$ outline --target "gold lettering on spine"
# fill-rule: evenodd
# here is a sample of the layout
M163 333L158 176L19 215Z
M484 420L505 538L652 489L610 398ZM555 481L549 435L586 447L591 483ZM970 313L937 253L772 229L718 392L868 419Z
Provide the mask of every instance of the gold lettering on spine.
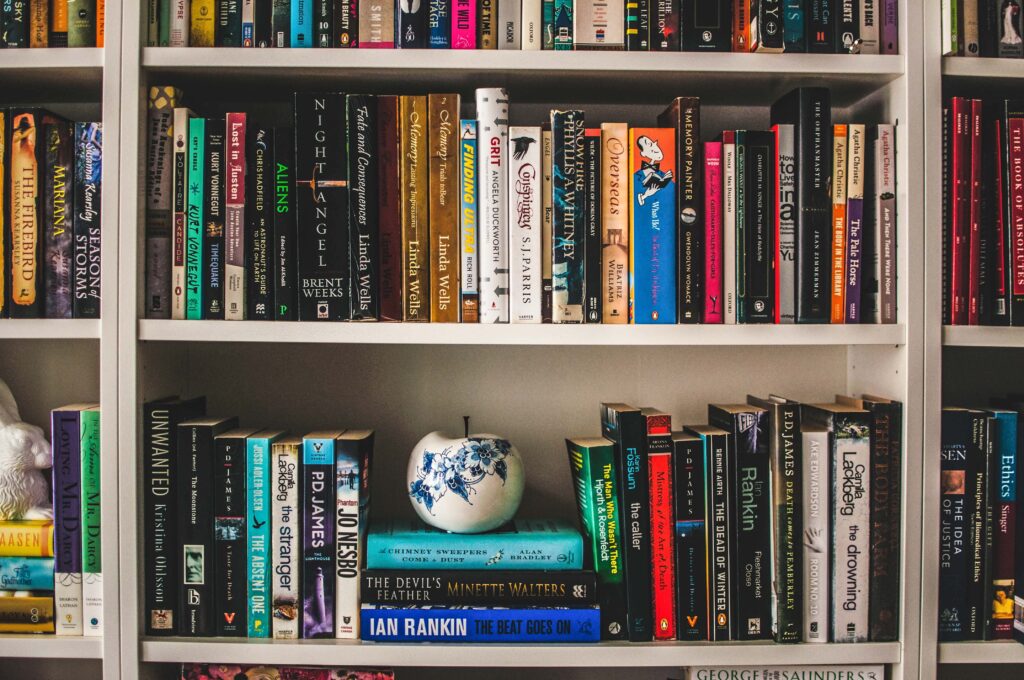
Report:
M38 235L38 220L37 207L39 191L39 170L36 157L37 121L33 113L25 113L14 117L12 124L11 157L11 298L15 305L32 306L36 301L36 290Z

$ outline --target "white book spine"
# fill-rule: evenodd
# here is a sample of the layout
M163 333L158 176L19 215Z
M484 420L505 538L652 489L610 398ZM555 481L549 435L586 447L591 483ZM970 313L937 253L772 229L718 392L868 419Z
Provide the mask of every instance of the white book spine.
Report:
M979 3L983 0L959 0L963 9L962 43L962 56L969 57L980 57L979 30Z
M826 678L866 680L885 680L885 665L793 665L759 666L692 666L687 669L686 680L718 680L722 678L742 678L742 680L809 680L813 678Z
M723 178L724 182L723 201L723 268L724 324L736 324L736 150L735 143L723 143L723 161L724 167Z
M941 0L942 28L941 34L942 40L942 55L951 55L953 52L953 0Z
M499 50L521 50L521 38L522 0L501 0L498 4L498 37L497 44Z
M182 196L187 195L187 178L189 139L189 121L191 113L188 108L174 108L173 132L172 225L172 258L171 319L184 320L186 316L185 284L186 274L185 259L184 255L186 246L185 207L180 203L178 193L182 191Z
M573 4L573 49L591 50L598 49L622 49L624 45L625 20L624 15L625 3L608 0L576 0Z
M300 592L302 537L299 523L302 510L299 501L299 463L301 442L279 442L272 445L271 475L272 511L271 518L272 554L272 636L276 639L299 639L299 617L302 611Z
M336 496L336 559L335 634L338 639L359 639L360 603L359 586L360 576L360 537L365 531L365 527L361 527L360 502L360 490L362 486L362 469L358 446L344 446L339 439L336 443L335 462Z
M804 627L803 641L810 643L828 643L829 577L829 516L830 508L829 495L828 432L823 429L810 429L805 427L802 433L802 521L804 530L802 575Z
M780 322L784 324L795 324L796 290L796 264L795 259L797 247L796 238L796 171L794 126L790 124L778 124L776 138L777 142L779 209L779 278Z
M190 8L191 0L169 0L173 3L171 7L171 20L169 34L169 47L189 47L190 21Z
M861 54L879 54L879 35L878 24L879 18L878 10L881 0L860 0L860 26Z
M832 633L834 642L865 642L868 637L868 607L870 567L870 438L868 432L854 431L853 425L833 433L832 472Z
M481 208L479 232L484 245L481 251L479 265L480 323L507 323L509 319L509 277L507 195L508 94L504 88L481 88L476 91L478 125L479 191Z
M56 618L56 635L61 636L83 636L83 597L82 572L54 572L54 602Z
M541 162L541 131L539 127L510 127L509 132L509 155L510 159L509 204L511 271L511 323L541 323L541 206L540 202Z
M542 6L541 0L522 0L522 9L520 34L521 50L541 50L543 41Z
M101 637L103 633L103 580L101 572L89 572L83 573L82 590L82 614L84 626L83 635L87 637Z

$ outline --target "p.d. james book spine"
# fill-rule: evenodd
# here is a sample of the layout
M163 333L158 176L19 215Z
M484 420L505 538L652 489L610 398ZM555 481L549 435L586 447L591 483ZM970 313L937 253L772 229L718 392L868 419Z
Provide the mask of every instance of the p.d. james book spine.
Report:
M363 538L367 530L370 482L369 475L375 433L367 430L348 430L335 440L335 449L336 511L334 515L335 523L335 582L336 588L335 637L341 639L360 639L359 612L360 599L359 582L363 561Z
M430 320L430 248L428 215L429 175L429 137L427 96L400 96L400 144L399 148L402 240L402 320L408 322L425 322Z
M830 501L828 432L825 428L804 422L801 426L802 506L801 520L803 528L802 564L801 569L803 612L802 642L811 643L827 643L829 639L829 604L828 585L830 581L829 551L831 544L829 530Z
M336 502L335 475L335 440L342 432L317 432L305 436L303 441L302 492L303 569L301 577L302 609L302 638L335 638L335 524Z
M848 125L838 124L833 126L832 222L831 277L831 323L844 323L845 318L846 246L847 220L846 203L848 174Z
M705 142L703 152L705 235L704 282L703 323L724 323L723 222L722 142Z
M453 0L451 14L451 49L475 49L477 45L477 12L475 0Z
M778 311L777 323L796 323L797 278L800 274L797 269L797 213L800 208L797 204L794 126L790 124L777 124L772 127L776 141L776 155L778 186L778 256L776 274L776 307Z
M215 47L215 0L191 0L189 47Z
M597 604L597 579L594 571L501 571L497 572L451 571L418 571L413 575L407 570L363 570L360 579L360 595L362 603L400 606L404 604L454 606L505 606L518 607L537 606L560 607L579 607Z
M54 633L54 621L55 615L53 598L45 596L0 596L0 633Z
M600 612L597 607L579 608L539 608L509 609L482 607L453 609L437 608L393 608L376 605L364 605L361 611L363 639L371 641L418 642L595 642L599 639L598 630Z
M249 165L247 170L248 194L250 198L250 208L246 214L246 237L249 265L246 284L248 288L246 318L250 320L271 320L273 316L273 277L271 273L272 252L271 229L273 215L270 190L273 167L273 130L265 127L254 126L249 128L247 141Z
M602 204L601 197L601 132L599 128L587 128L584 135L584 172L585 184L583 196L584 242L584 319L586 323L600 323L602 319L602 288L601 283L602 275L601 258L602 242L601 219Z
M984 417L978 412L955 408L944 408L942 415L941 440L941 496L939 574L939 615L938 640L943 641L959 641L967 639L968 607L968 545L969 513L966 485L968 458L972 455L974 434L984 423Z
M55 590L55 558L29 557L0 557L0 588L6 590L55 591L54 601L57 608L61 597ZM69 635L82 635L78 631ZM80 593L78 597L80 608Z
M68 407L52 411L51 418L53 470L54 552L53 570L50 576L54 591L54 603L57 613L57 635L83 635L82 606L82 554L80 411L78 407ZM16 590L30 589L0 583L0 588Z
M263 431L246 438L246 527L248 543L247 578L248 638L268 638L271 634L271 572L272 568L270 548L271 516L270 461L272 444L284 433Z
M865 126L861 124L849 125L849 152L847 206L846 276L844 297L845 301L845 322L850 323L861 323L863 315L861 301L864 273L864 232L865 152Z
M352 288L352 320L377 320L380 310L378 208L378 176L379 156L378 152L377 101L373 95L348 95L345 102L348 109L349 178L351 186L349 224Z
M297 304L297 244L295 200L295 179L294 130L290 127L274 129L274 202L272 258L273 268L274 320L291 321L298 319Z
M770 131L736 131L737 164L737 227L737 320L741 323L771 323L775 317L775 252L777 213L775 139Z
M460 223L460 294L461 320L465 323L475 323L479 321L479 296L478 291L479 267L478 227L479 215L477 127L477 121L462 119L460 123L460 192L461 200Z
M272 637L276 639L299 639L302 604L300 595L301 567L301 507L300 500L302 439L297 437L287 437L272 444L272 453L270 466L272 503L271 522L272 527L271 560L273 566L272 587Z
M705 453L715 435L703 429L672 435L671 470L674 489L673 525L675 557L675 591L677 598L676 638L682 640L709 640L709 568L707 498L707 471ZM657 600L655 606L655 638L660 639L661 621L657 614Z
M652 627L654 640L675 640L677 635L677 588L675 542L675 519L673 461L673 443L671 431L671 416L652 409L643 409L646 457L649 488L652 602Z
M380 155L379 178L380 293L380 320L397 321L402 320L402 255L399 140L399 100L397 96L386 95L377 97L378 111L378 150Z
M808 51L812 53L835 53L835 3L839 0L809 0L806 17L807 21Z
M628 247L629 185L628 167L629 155L627 144L628 126L623 123L604 123L601 127L601 215L602 249L600 278L602 323L628 323L629 317L628 301L629 251Z
M204 217L206 181L207 157L205 149L206 135L204 118L191 118L189 122L188 145L188 183L186 201L185 287L185 318L191 320L201 320L203 315L204 303L202 294L205 271L203 263L205 221Z
M101 488L100 435L100 407L91 407L80 411L81 463L82 481L81 485L82 525L82 615L84 627L83 636L101 636L103 631L102 534L100 503Z
M39 318L43 312L42 262L43 220L44 215L45 145L42 135L44 120L51 117L38 109L11 111L10 150L7 155L9 180L5 186L9 189L10 205L8 214L10 222L10 242L8 246L9 272L7 282L10 287L9 316L13 318Z
M357 0L335 0L334 7L334 24L333 28L334 40L333 46L341 48L355 48L360 46L358 28L359 21Z
M677 322L676 301L676 204L675 143L674 130L670 128L631 128L629 133L632 152L630 161L631 197L629 246L630 250L630 270L629 292L632 323L673 324Z
M96 47L97 5L97 0L68 0L68 14L69 18L68 33L68 47ZM185 25L189 24L186 19Z
M248 554L248 541L246 527L246 476L247 470L245 437L255 432L249 430L235 430L217 435L214 439L213 480L213 522L214 550L213 559L215 630L218 637L246 637L248 632L247 616L248 612L246 569Z
M458 94L432 94L427 97L429 140L428 163L429 185L428 214L430 321L455 323L459 321L459 277L460 261L458 256L459 230L459 164L458 143L460 99Z
M428 2L409 3L399 3L396 11L395 34L396 47L404 49L422 49L428 47Z
M651 0L651 51L667 51L676 52L680 50L680 38L679 34L680 22L680 0Z
M553 147L550 121L541 126L541 155L542 171L541 192L542 196L541 273L542 278L541 295L541 311L543 323L552 323L552 305L553 283L552 275L553 259Z
M509 319L509 263L507 195L508 183L508 136L509 98L505 88L478 88L476 92L479 171L479 243L487 243L487 248L479 253L479 265L480 323L507 323Z
M244 320L246 308L246 245L245 238L246 178L246 113L228 113L226 117L226 176L225 209L225 318L229 320Z
M510 183L509 190L509 200L511 285L510 298L510 322L515 323L541 323L541 274L540 270L541 248L541 207L540 200L541 168L541 127L510 127L509 132Z
M215 44L219 47L242 47L242 39L241 0L218 0L217 9Z
M731 51L731 0L680 0L680 34L681 50L686 51Z
M334 321L348 319L350 315L349 196L347 149L344 137L346 129L345 95L338 93L295 93L296 174L296 201L298 232L298 269L299 319Z
M75 149L74 248L74 296L73 311L75 318L99 318L101 289L101 231L102 123L79 123L74 124Z
M584 115L582 111L551 111L552 136L553 224L553 279L552 310L554 323L583 323L585 236L585 180Z
M202 298L203 304L202 319L224 319L224 220L225 148L224 121L220 119L207 119L205 123L206 133L206 183L203 232L202 277Z
M751 24L750 33L750 39L751 51L773 53L782 53L784 46L784 33L783 0L755 0L750 15Z
M55 120L44 125L46 161L45 172L45 253L44 258L45 318L72 318L73 237L72 233L74 208L72 127L67 122Z
M148 102L146 209L146 287L145 302L147 318L170 318L171 304L171 250L173 158L172 127L175 107L182 94L177 89L169 86L154 86L149 89Z

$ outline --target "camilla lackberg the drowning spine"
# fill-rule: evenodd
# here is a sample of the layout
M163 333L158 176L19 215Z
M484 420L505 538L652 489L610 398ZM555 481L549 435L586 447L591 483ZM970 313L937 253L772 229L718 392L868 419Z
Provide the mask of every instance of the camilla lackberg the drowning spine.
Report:
M372 641L417 642L596 642L599 638L599 611L598 607L578 608L530 608L518 609L457 607L422 607L394 608L378 605L362 605L362 639Z

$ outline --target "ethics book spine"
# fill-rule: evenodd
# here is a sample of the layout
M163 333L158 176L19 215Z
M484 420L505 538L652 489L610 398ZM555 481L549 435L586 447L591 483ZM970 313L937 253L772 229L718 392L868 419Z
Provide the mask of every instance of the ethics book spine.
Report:
M1011 247L1007 249L1011 279L1010 292L1010 311L1011 323L1015 326L1024 325L1024 184L1013 179L1024 175L1024 102L1008 101L1004 104L1003 129L1006 135L1006 147L1000 152L1005 154L1004 184L1007 204L1006 209ZM957 158L955 142L953 160L955 166ZM953 209L954 220L958 213Z
M359 48L359 31L358 0L335 0L334 13L334 46L341 48Z
M542 50L544 37L543 22L543 0L522 0L522 9L520 18L521 50Z
M860 0L859 17L860 54L880 54L879 39L879 6L884 0Z
M496 49L505 50L521 50L521 42L522 0L504 0L498 3L496 14L496 42Z
M833 0L836 4L835 21L835 52L841 54L857 54L860 48L860 42L859 31L860 27L859 14L859 0Z
M724 324L724 294L723 211L722 142L705 142L703 151L705 236L704 269L705 278L702 323Z
M972 440L972 451L969 456L965 483L968 509L968 578L967 638L972 639L983 639L987 614L991 606L986 599L987 577L991 547L991 536L989 526L988 472L990 468L989 461L993 453L991 433L992 419L986 416L974 433Z
M45 215L43 224L45 231L44 260L45 318L71 318L73 309L72 298L73 266L74 176L72 136L72 127L65 121L54 121L44 126L46 162L45 169Z
M797 232L797 214L799 210L796 185L797 175L795 140L795 126L791 124L778 124L773 126L776 139L777 186L778 198L778 265L776 271L777 290L776 306L779 312L777 322L789 324L796 322L797 289L797 280L800 275L797 268L798 237Z
M868 604L870 595L868 562L870 558L870 419L863 414L836 415L831 437L833 450L831 472L832 520L831 525L832 549L831 582L832 590L831 623L833 642L862 642L868 639Z
M173 218L172 204L173 186L173 155L172 132L174 109L181 97L180 91L171 86L154 86L149 89L148 100L147 156L145 257L146 265L146 318L170 319L171 307L171 233Z
M395 3L378 0L370 0L368 6L363 6L361 11L358 11L358 47L376 49L392 49L395 45L394 21Z
M249 638L268 638L271 632L270 609L270 524L271 520L270 507L270 441L259 433L246 439L246 493L247 573L247 621Z
M509 259L507 198L508 178L508 137L509 97L504 88L480 88L476 90L479 161L479 242L488 245L479 255L479 318L481 323L507 323L509 319Z
M479 215L477 125L477 120L460 119L460 191L461 201L460 224L460 295L461 321L465 323L475 323L479 321L479 295L478 291L479 273L479 258L478 235Z
M572 50L574 42L573 30L574 24L574 2L570 0L553 0L554 17L553 22L553 49L557 51Z
M177 457L181 463L178 487L179 505L183 511L178 517L181 567L180 609L182 616L178 630L179 635L190 637L212 636L214 632L214 579L213 568L215 559L212 541L213 535L210 530L213 525L213 495L214 491L212 437L209 421L188 421L179 426Z
M835 3L839 0L809 0L807 15L807 21L808 51L812 53L835 53Z
M541 299L542 323L551 323L553 316L553 280L552 275L553 261L553 143L550 122L543 124L541 135L542 175L541 187L542 199L541 270L542 280Z
M218 637L246 637L248 633L248 615L246 568L248 553L248 543L246 515L247 495L246 489L247 461L245 434L224 432L214 440L213 479L214 592L215 630Z
M186 201L185 284L185 318L189 320L202 320L204 305L202 294L205 270L203 266L205 219L204 220L207 159L205 147L206 137L204 118L193 118L189 120L188 143L188 183Z
M363 605L361 612L364 640L383 642L493 642L521 643L540 642L595 642L599 640L598 629L600 611L597 607L564 609L558 608L505 609L495 608L441 609L390 608L374 605Z
M473 0L453 0L453 4L451 16L451 49L476 49L477 43L477 3Z
M680 0L651 0L651 51L666 51L675 52L680 51L680 38L679 34L680 24Z
M347 148L344 138L346 127L345 96L339 93L296 93L295 100L296 167L296 197L299 312L299 319L333 321L348 319L351 313L349 235L349 193Z
M735 490L731 488L731 470L730 449L734 444L729 434L704 436L707 487L706 496L707 520L707 539L709 594L710 641L725 641L733 639L732 630L736 603L734 594L735 588L732 564L735 558L731 543L732 523L737 520L730 511Z
M629 214L629 178L628 173L629 153L627 145L628 127L625 123L604 123L601 127L601 221L602 243L601 272L602 323L629 323L628 295L629 257L628 236Z
M828 550L831 544L829 533L829 520L830 504L829 495L828 432L823 428L803 424L801 428L802 506L801 518L803 529L803 556L801 576L802 585L803 615L802 641L808 643L827 643L829 639L828 612L829 608L828 584L830 583Z
M226 320L244 320L246 308L246 244L245 240L246 178L246 113L228 113L226 117L226 183L225 206L225 316Z
M81 462L82 481L81 485L82 517L82 605L83 635L87 637L103 636L102 532L100 500L101 491L100 412L98 406L80 412Z
M290 47L306 48L313 47L315 43L314 8L314 0L291 0Z
M0 588L7 590L26 590L46 592L54 591L54 606L59 610L62 598L68 597L59 594L59 585L55 583L55 562L54 558L10 557L0 557ZM81 597L79 579L77 596L79 610ZM72 633L68 631L67 635L81 635L81 632ZM58 614L58 618L63 618L64 614ZM58 635L62 634L57 630Z
M271 231L272 227L271 196L269 192L273 168L273 129L251 125L247 132L247 156L249 160L246 180L248 184L247 193L250 198L249 208L246 212L246 240L249 265L247 275L246 320L273 320L273 278L271 272L272 252Z
M397 321L402 320L402 254L399 143L399 98L395 96L379 96L377 100L378 106L378 148L380 156L379 175L380 294L380 320Z
M458 144L460 97L456 94L432 94L427 97L429 149L428 153L429 195L428 224L430 300L429 320L433 322L457 323L459 319L459 272L461 265L458 253L459 237L459 161Z
M941 443L941 490L939 589L939 617L938 640L947 642L967 640L968 604L968 553L969 510L967 506L966 483L968 459L971 454L974 431L979 425L979 415L973 412L961 409L944 409L942 414Z
M421 2L415 3L399 3L396 12L396 20L395 37L396 47L404 49L422 49L428 47L428 10L427 3Z
M990 574L985 601L990 606L985 639L1013 639L1013 618L1008 616L1015 590L1014 560L1016 525L1017 485L1017 460L1019 413L1012 411L994 411L994 454L990 460L990 497L992 505L992 545Z
M185 266L187 235L188 157L189 141L189 120L191 112L186 108L174 108L173 135L173 219L171 271L172 279L172 296L171 318L177 320L184 320L186 316L186 275Z
M805 16L805 6L803 0L783 0L782 12L783 18L784 52L802 53L807 51L807 38ZM876 0L868 0L873 2Z
M206 133L206 182L205 203L203 211L202 296L203 305L202 319L224 319L224 240L225 213L224 209L225 183L225 125L222 119L207 119L205 123Z
M641 324L655 323L672 324L677 322L676 295L677 286L676 245L676 174L674 129L669 128L630 128L630 171L632 178L629 245L630 249L630 279L629 283L631 322Z
M552 315L555 323L583 323L585 236L585 153L583 140L585 132L584 113L580 111L551 111L552 138L553 220L553 267Z
M583 204L585 229L584 240L584 317L585 323L600 323L602 319L602 274L601 259L602 241L601 214L602 208L601 185L602 178L601 165L601 130L597 128L586 128L584 136L584 149L585 183Z
M100 318L101 278L101 238L102 148L103 132L101 123L74 123L75 146L74 249L74 290L73 313L75 318Z
M303 570L301 577L301 588L303 607L302 638L335 638L334 620L336 587L335 578L335 524L334 517L336 508L335 485L335 436L307 436L303 442L303 486L302 490Z
M25 597L17 596L1 596L0 601L0 633L6 634L11 633L54 633L54 621L55 615L53 598L49 597L29 596Z
M274 47L290 47L291 43L291 0L273 0L271 13L271 27L272 43Z
M730 51L732 43L731 10L731 0L680 0L680 42L682 51Z
M335 637L339 639L359 639L360 576L362 572L364 539L367 529L370 482L369 474L374 438L373 431L355 431L349 430L336 440L335 463L336 496L335 531L335 581L336 588Z
M83 634L82 604L82 508L80 411L73 408L54 410L51 415L53 471L54 551L50 580L54 593L54 604L57 614L56 635L79 636ZM13 590L30 590L0 582L0 587Z
M241 0L218 0L217 10L215 44L219 47L242 47L242 23Z
M775 142L773 134L767 131L736 131L737 162L737 265L737 320L741 323L772 323L775 318L775 260L777 228L777 208Z
M6 157L10 179L6 184L11 202L7 215L11 225L9 230L10 238L7 253L10 259L7 283L10 287L9 314L10 318L39 318L44 310L43 300L44 292L41 282L44 200L45 144L41 138L45 118L50 117L38 109L11 111L10 150Z
M215 47L215 0L191 0L190 17L190 26L189 47Z
M620 51L625 49L625 30L624 3L605 0L582 0L573 4L573 50L609 50Z
M846 279L844 296L845 302L845 323L861 323L863 314L861 302L864 274L864 232L865 152L865 126L859 124L849 125L849 165L847 203Z
M751 21L750 38L752 51L766 53L783 53L785 31L784 27L783 0L755 0L756 7L752 8L750 17Z
M451 6L447 0L430 0L428 10L428 46L433 49L451 49L451 35L452 27Z
M170 26L167 44L171 47L188 47L190 28L190 0L166 0L170 6L169 13ZM71 28L73 19L69 23L69 47L71 43ZM73 8L69 0L69 16L73 16Z
M848 125L838 124L834 126L833 161L831 277L831 323L844 323L845 319L846 242L846 237L848 221L846 201L848 174Z
M274 129L274 199L273 236L274 320L293 321L298 319L297 260L297 229L294 193L295 189L295 132L291 127Z
M327 48L334 47L334 13L333 0L314 0L314 46L320 48Z
M430 252L429 229L429 168L428 147L429 140L427 96L400 96L400 144L399 148L402 240L402 320L408 322L425 322L430 320L430 271L429 264Z
M502 571L497 572L419 571L411 576L409 570L363 570L360 579L360 595L362 603L398 606L405 604L440 606L579 607L597 605L597 578L594 571L534 571L530 572Z
M97 47L97 0L68 0L68 14L69 18L68 31L68 47L74 48L79 47ZM186 19L184 23L184 30L188 31L188 10L186 10Z
M300 487L301 483L301 459L302 439L290 437L275 442L272 446L271 469L271 522L272 528L271 561L273 566L272 587L272 638L277 639L298 639L300 635L300 617L303 611L301 599L301 552L300 543L302 539Z
M510 185L509 190L510 254L511 258L510 322L515 323L541 323L540 261L541 257L541 209L540 200L541 168L541 127L514 127L509 128Z
M737 258L736 235L736 152L734 131L722 131L722 160L723 236L723 319L726 324L736 324L737 291L736 262Z
M709 622L709 582L709 560L712 556L708 549L707 472L705 449L709 436L695 436L688 434L677 434L672 437L672 456L674 496L674 533L676 590L678 606L676 627L678 640L701 641L710 639ZM657 638L659 630L656 626L655 633Z
M875 204L874 226L876 233L875 243L879 262L878 269L878 278L880 318L882 324L895 324L897 319L896 280L896 233L895 130L893 125L878 125L878 133L875 150L875 186L865 189L875 192L874 206ZM1003 178L1000 171L997 182ZM1001 150L998 159L1002 160Z
M674 640L677 636L677 587L675 563L675 519L673 461L673 445L671 431L671 416L659 413L644 416L645 426L646 458L649 490L652 594L652 627L654 640Z
M378 207L379 195L378 187L379 157L378 150L377 99L371 95L348 95L346 102L348 109L349 178L351 185L349 228L352 281L352 320L376 320L380 312Z

